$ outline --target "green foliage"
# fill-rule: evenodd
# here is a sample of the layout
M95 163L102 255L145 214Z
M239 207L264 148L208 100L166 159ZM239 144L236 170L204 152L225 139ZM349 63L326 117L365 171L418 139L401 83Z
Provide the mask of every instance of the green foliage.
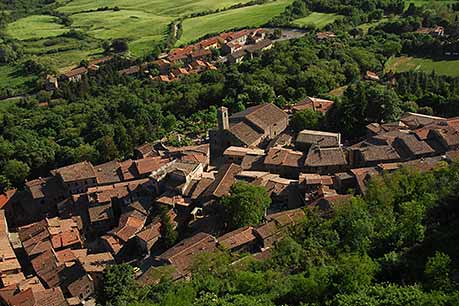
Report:
M261 222L266 210L271 205L271 199L265 187L257 186L242 182L238 182L231 187L229 195L222 198L221 203L224 208L228 223L231 228L237 228L249 225L257 225Z
M296 132L298 132L302 130L307 129L317 130L321 124L321 122L323 119L323 115L319 112L317 112L311 109L304 109L306 110L295 112L293 115L290 121L290 123L293 128Z
M13 159L11 159L6 162L3 166L2 171L3 172L5 177L15 186L21 186L29 175L30 173L30 169L28 165L23 162Z
M165 210L161 212L161 230L160 228L161 237L162 241L167 248L169 248L173 246L176 242L178 238L178 234L174 229L171 221L169 216Z
M449 256L441 252L436 252L434 256L428 258L425 269L425 276L427 279L427 287L434 290L449 290L452 286L450 276L451 266L451 260Z
M106 305L125 305L129 302L136 300L136 285L134 279L134 272L132 266L128 264L121 264L117 265L109 266L104 272L103 281L104 287L103 291L100 297L100 302Z

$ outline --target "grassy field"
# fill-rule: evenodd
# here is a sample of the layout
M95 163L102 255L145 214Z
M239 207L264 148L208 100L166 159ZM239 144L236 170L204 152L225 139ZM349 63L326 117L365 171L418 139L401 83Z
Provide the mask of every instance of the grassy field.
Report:
M166 34L168 24L180 17L185 17L193 13L226 8L239 3L245 3L251 0L177 0L171 1L165 0L57 0L62 6L56 10L70 15L73 24L68 27L58 23L54 16L36 15L23 18L9 25L7 31L9 35L16 39L24 41L26 52L30 54L46 57L57 63L57 68L62 69L78 63L84 56L98 52L101 41L119 38L123 38L128 40L132 56L142 56L151 51L154 43L163 40ZM189 42L211 32L220 32L237 27L258 26L266 22L276 15L280 14L293 0L276 0L269 3L225 11L200 17L185 19L183 36L179 43ZM58 36L72 29L80 30L89 35L92 41L81 45L66 41L63 37L61 42L49 45L43 45L45 39ZM97 10L107 6L109 10ZM120 10L111 10L116 6ZM94 40L100 42L95 45Z
M209 15L186 19L183 22L183 35L177 43L177 45L187 43L205 35L212 33L216 33L225 31L229 29L243 27L256 27L265 23L275 16L283 12L286 6L293 2L293 0L278 0L262 5L258 5L231 10Z
M23 89L27 88L27 82L35 81L36 77L32 76L25 76L20 70L19 66L0 65L0 89L8 87L11 88L16 88Z
M392 58L387 62L385 70L388 71L402 72L409 71L416 71L431 72L434 70L438 74L452 76L459 76L459 60L436 60L425 58L418 58L412 57L402 56Z
M432 0L414 0L412 1L408 0L406 1L405 2L405 7L408 7L410 3L414 3L417 6L421 6L429 4L449 4L457 2L457 0L436 0L438 1Z
M69 30L65 28L65 26L57 23L57 18L52 16L44 15L33 15L18 20L8 25L6 30L7 34L19 40L36 39L42 38L53 37L60 35Z
M306 17L295 20L293 23L300 26L314 25L318 28L320 29L333 22L339 17L339 16L340 15L323 13L314 12L312 13Z
M74 0L70 2L63 0L62 3L69 2L58 9L58 11L73 14L84 11L93 10L103 7L108 7L112 8L116 6L123 10L134 10L164 16L176 17L190 14L194 12L199 12L224 8L240 3L246 3L251 0L192 0L175 0L171 1L163 0Z

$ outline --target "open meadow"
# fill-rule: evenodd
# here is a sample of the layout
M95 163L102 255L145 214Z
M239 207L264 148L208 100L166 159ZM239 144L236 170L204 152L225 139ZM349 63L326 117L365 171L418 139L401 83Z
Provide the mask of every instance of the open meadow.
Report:
M185 19L182 24L183 28L183 33L176 45L187 43L208 34L222 32L229 29L245 27L257 27L267 22L275 16L280 14L284 11L285 7L292 3L292 0L278 0L274 2L270 2L262 5L257 5L235 9L198 17Z
M338 17L339 19L339 15L328 13L324 13L312 12L311 14L303 18L298 19L293 22L295 25L302 26L314 25L316 27L320 29L331 23L333 23Z
M127 39L129 44L131 54L135 56L143 56L152 50L154 43L164 40L167 34L167 27L173 21L183 17L183 35L177 45L195 40L209 33L225 31L234 28L262 25L283 11L293 0L274 0L263 4L233 9L227 9L236 4L246 3L250 0L199 0L195 1L183 0L78 0L67 1L59 0L61 6L57 8L58 12L67 14L71 21L71 26L65 26L57 17L46 15L35 15L26 17L9 24L6 31L8 35L23 42L27 54L35 55L45 62L53 64L60 71L66 70L76 65L84 58L98 56L101 50L100 46L102 41L120 38ZM72 29L81 31L87 35L86 39L76 42L61 36ZM190 14L208 12L208 15L191 18ZM214 10L224 10L214 14Z
M459 76L459 59L444 59L438 60L426 58L420 58L404 56L391 58L386 64L386 71L402 72L409 71L420 71L429 73L430 72L435 71L435 73L442 75L455 76Z

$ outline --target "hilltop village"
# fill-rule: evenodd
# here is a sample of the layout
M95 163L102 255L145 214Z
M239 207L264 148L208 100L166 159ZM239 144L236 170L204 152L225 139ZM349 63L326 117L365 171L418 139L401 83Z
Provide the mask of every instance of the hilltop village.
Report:
M153 284L159 281L158 272L166 268L173 280L189 279L194 258L200 254L220 249L233 253L249 253L255 258L268 258L273 245L283 237L289 227L302 219L307 209L317 208L326 213L350 198L350 192L364 195L369 178L407 166L426 171L457 159L459 150L459 119L438 117L406 112L398 122L368 124L366 139L351 145L342 143L340 134L314 130L304 130L294 134L288 119L296 112L307 109L325 113L332 107L333 101L309 97L283 110L271 103L249 107L242 112L230 114L225 107L218 108L218 126L209 131L207 140L188 147L168 147L161 143L147 143L135 149L133 159L112 161L96 166L87 161L52 170L49 176L26 182L25 191L9 191L0 197L1 246L0 278L3 286L0 290L0 300L7 305L23 305L24 300L33 300L39 305L45 301L47 305L95 305L95 292L99 290L104 269L109 265L126 262L133 264L139 284ZM240 181L267 188L272 201L261 226L247 226L229 232L217 204L221 198L227 196L235 183ZM163 243L165 225L179 232L179 241L170 247Z
M160 54L156 60L122 68L117 72L121 76L129 76L143 74L152 80L163 82L172 82L191 74L198 74L210 70L218 70L217 65L225 63L230 64L239 64L246 59L250 59L271 48L276 41L294 39L305 35L306 31L296 30L278 30L261 28L255 29L245 29L233 32L227 32L201 40L193 44L173 49L168 53ZM59 82L69 81L74 82L81 81L84 76L90 76L96 73L102 65L114 59L111 55L89 61L58 76L48 75L45 81L45 90L52 91L59 88ZM333 37L335 33L319 32L316 39L320 40Z

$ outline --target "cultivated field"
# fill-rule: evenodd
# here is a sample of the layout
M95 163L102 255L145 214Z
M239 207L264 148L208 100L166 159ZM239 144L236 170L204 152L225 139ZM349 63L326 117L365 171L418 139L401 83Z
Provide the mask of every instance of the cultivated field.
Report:
M249 27L257 27L267 22L273 17L283 12L286 6L293 2L293 0L279 0L265 4L240 8L209 15L186 19L182 23L183 29L183 33L176 45L187 43L208 34L222 32L232 28Z
M69 30L63 25L57 23L58 19L56 17L45 15L35 15L20 19L8 25L7 30L7 34L15 38L20 40L35 39L52 37L60 35Z
M306 17L295 20L293 23L297 25L302 26L313 25L320 29L333 22L338 18L339 18L339 15L334 14L320 13L316 12L312 12L311 14Z
M386 71L404 72L407 71L416 71L431 72L434 70L438 74L452 76L459 76L459 60L437 60L425 58L418 58L412 57L403 56L390 59L386 64Z
M61 71L69 69L87 57L100 56L100 47L102 40L109 40L119 38L124 38L128 40L131 53L135 56L142 56L151 51L154 43L163 40L166 34L168 24L179 18L184 18L183 27L183 35L178 44L195 40L209 33L220 32L235 28L262 25L281 12L294 0L273 0L265 4L222 11L201 17L189 18L192 13L212 11L218 9L226 9L236 4L247 3L249 0L150 0L57 0L62 5L57 10L68 15L72 22L71 26L65 27L56 17L45 15L36 15L23 18L8 25L7 33L14 38L23 41L26 53L39 56L40 60L50 63ZM83 40L75 40L58 36L72 29L82 31L89 36Z

